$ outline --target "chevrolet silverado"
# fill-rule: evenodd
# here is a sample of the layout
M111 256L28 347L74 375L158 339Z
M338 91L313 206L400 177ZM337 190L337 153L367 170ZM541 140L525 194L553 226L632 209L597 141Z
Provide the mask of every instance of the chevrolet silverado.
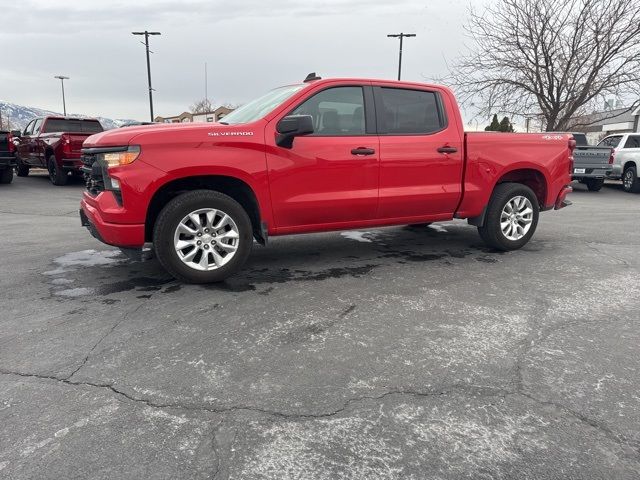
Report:
M171 275L186 282L201 283L221 281L238 271L249 257L254 240L265 245L269 236L432 222L462 218L478 228L481 238L493 248L510 251L526 245L536 229L540 210L560 209L568 204L575 142L570 134L466 133L453 92L442 86L406 82L359 79L321 79L312 74L302 83L277 88L235 110L217 124L166 124L118 129L91 136L83 144L83 159L86 183L80 210L81 221L98 240L130 251L152 241L158 260Z

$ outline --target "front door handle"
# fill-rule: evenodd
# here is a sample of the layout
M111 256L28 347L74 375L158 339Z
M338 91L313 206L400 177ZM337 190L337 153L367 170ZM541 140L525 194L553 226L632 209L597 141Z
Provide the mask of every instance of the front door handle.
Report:
M457 148L449 146L444 146L437 149L438 154L439 153L447 153L445 154L451 153L455 153L458 151Z
M375 151L374 149L362 147L358 147L351 150L351 154L361 156L372 155L376 152Z

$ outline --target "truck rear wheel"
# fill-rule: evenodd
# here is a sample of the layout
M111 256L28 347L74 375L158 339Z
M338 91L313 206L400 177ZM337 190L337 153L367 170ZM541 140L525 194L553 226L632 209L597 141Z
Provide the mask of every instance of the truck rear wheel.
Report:
M9 184L12 182L13 178L13 168L10 166L0 171L0 184Z
M539 207L537 198L531 189L523 184L515 183L503 183L496 187L489 202L483 227L478 227L478 231L481 237L486 244L496 249L506 251L519 249L525 245L533 235L537 226L539 214Z
M26 165L18 158L16 160L16 168L17 176L20 177L27 177L29 173L30 167Z
M626 192L635 193L640 193L640 181L637 175L637 171L635 167L631 166L626 168L622 176L623 188Z
M157 258L165 269L175 278L190 283L210 283L222 281L239 271L247 260L253 245L252 225L248 215L242 206L232 198L219 192L207 190L197 190L180 195L169 202L160 213L154 226L153 241Z
M48 165L49 177L52 183L57 186L63 186L67 184L68 178L68 173L58 166L54 155L49 158Z
M604 179L586 179L585 182L589 191L600 191L602 187L604 184Z

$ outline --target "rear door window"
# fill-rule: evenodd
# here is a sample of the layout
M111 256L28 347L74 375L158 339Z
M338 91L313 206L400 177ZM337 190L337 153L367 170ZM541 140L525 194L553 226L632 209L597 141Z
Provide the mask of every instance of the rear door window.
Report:
M625 143L624 147L625 149L634 148L640 148L640 135L630 135Z
M57 119L56 118L47 120L45 127L45 133L98 133L104 131L101 125L98 121L92 120L79 120Z
M378 125L381 134L397 135L410 134L430 134L441 130L447 125L437 92L429 91L382 87L376 90Z
M33 127L33 131L32 134L34 135L38 135L40 132L42 124L43 119L37 119Z

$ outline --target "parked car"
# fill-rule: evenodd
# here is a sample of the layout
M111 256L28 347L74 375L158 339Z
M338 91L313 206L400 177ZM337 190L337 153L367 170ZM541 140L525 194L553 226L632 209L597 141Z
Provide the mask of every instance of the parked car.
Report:
M49 172L49 176L53 185L66 185L70 172L80 174L82 165L81 158L81 150L83 141L91 135L103 131L103 127L97 119L91 119L49 116L35 119L29 123L20 136L17 148L17 175L23 177L27 176L31 168L46 168Z
M228 114L220 124L168 124L112 130L87 138L83 149L87 186L81 202L80 219L95 237L110 245L139 250L145 242L153 242L157 258L171 275L186 282L201 283L221 281L241 269L251 251L254 239L265 245L269 236L444 221L463 217L478 228L481 238L493 248L510 251L525 246L535 231L540 210L560 209L568 204L575 143L570 134L464 133L462 119L452 92L446 87L416 83L360 79L312 79L303 83L280 87Z
M638 133L632 133L612 135L605 137L597 146L610 147L614 149L613 154L612 171L606 176L609 178L622 180L623 188L626 192L640 193L640 181L638 177L638 173L640 168L640 132Z
M606 175L612 171L613 155L613 149L610 147L598 147L588 145L585 133L572 133L573 137L576 141L576 148L574 152L574 162L572 178L587 186L590 191L598 191L602 188Z
M0 130L0 184L10 184L13 179L13 175L15 164L15 145L13 141L13 135L11 131Z

